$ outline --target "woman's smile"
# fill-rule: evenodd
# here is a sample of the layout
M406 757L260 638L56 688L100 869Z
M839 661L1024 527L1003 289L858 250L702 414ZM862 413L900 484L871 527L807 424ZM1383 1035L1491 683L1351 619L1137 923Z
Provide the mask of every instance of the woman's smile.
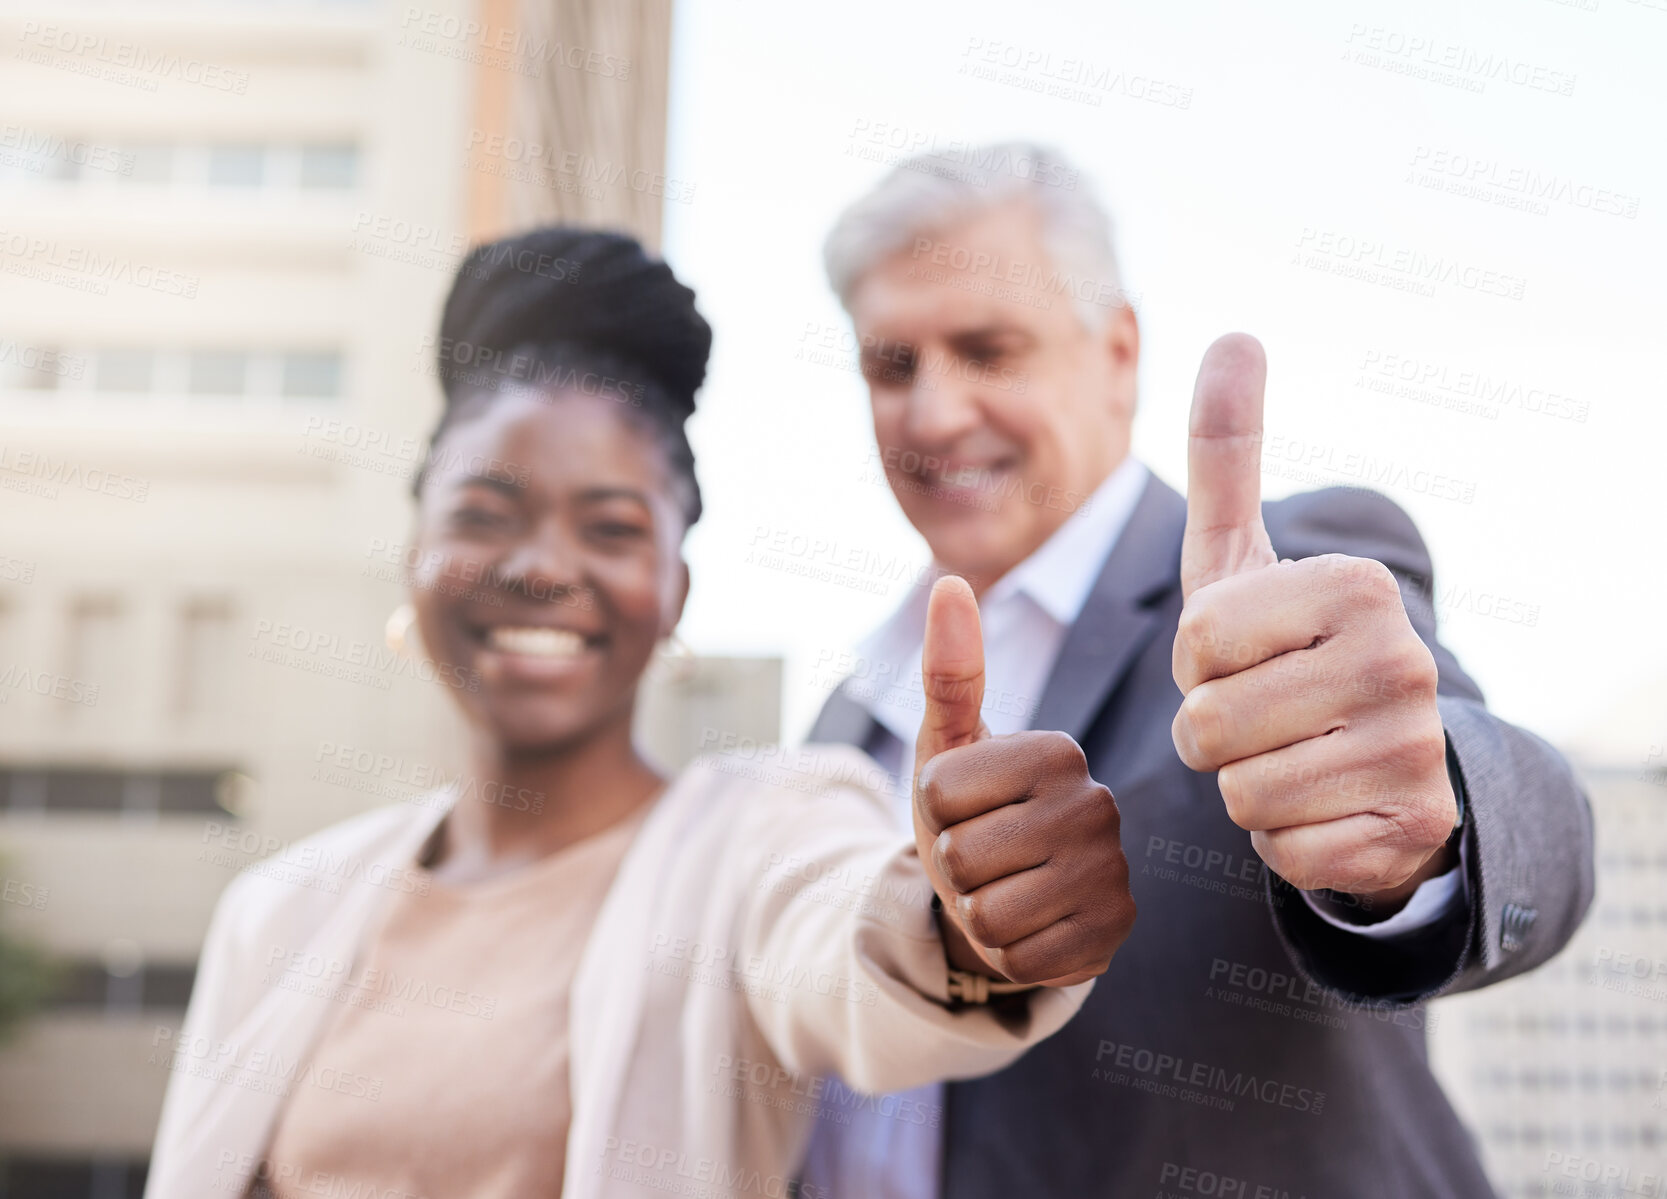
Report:
M593 672L605 655L608 639L604 634L583 632L570 627L517 621L518 622L466 627L466 634L475 647L475 667L486 683L555 683L569 680Z

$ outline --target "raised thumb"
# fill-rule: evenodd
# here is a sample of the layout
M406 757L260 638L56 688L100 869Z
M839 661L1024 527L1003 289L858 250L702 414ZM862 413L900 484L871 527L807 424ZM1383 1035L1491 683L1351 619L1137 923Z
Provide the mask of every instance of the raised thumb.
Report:
M1183 596L1224 577L1271 564L1277 561L1260 515L1260 479L1266 358L1258 340L1237 332L1221 337L1206 350L1196 383L1189 424L1189 460L1186 527L1182 555Z
M938 579L929 596L922 661L924 714L916 744L916 770L937 753L989 736L981 717L985 678L981 625L976 599L965 579L951 575Z

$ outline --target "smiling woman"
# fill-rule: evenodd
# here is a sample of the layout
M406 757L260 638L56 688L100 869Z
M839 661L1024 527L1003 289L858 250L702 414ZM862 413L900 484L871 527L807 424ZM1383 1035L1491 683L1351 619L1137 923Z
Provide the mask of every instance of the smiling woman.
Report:
M1063 984L1009 994L995 1007L958 1001L986 961L934 913L928 871L886 811L884 772L848 747L808 746L791 759L700 759L668 783L637 751L630 735L637 687L656 645L676 627L690 585L681 542L702 508L684 425L705 372L711 332L667 266L621 235L551 227L475 249L462 264L444 312L437 353L447 400L417 487L411 600L424 654L466 685L449 687L469 728L467 779L422 804L395 804L326 830L285 856L293 870L242 874L220 899L183 1029L161 1055L173 1071L149 1179L149 1195L611 1196L682 1187L692 1164L739 1189L784 1194L820 1104L836 1073L857 1090L878 1092L997 1069L1071 1017L1127 924L1107 921L1076 964L1053 954L1036 978Z
M629 728L637 683L657 643L672 634L689 588L680 542L702 507L684 426L704 374L711 334L686 288L628 238L604 233L547 231L477 249L462 266L442 318L437 354L447 402L416 487L418 572L411 592L419 630L428 652L478 677L479 687L459 694L474 729L491 733L494 779L514 766L501 758L584 740L587 759L619 767L610 788L559 819L546 820L532 852L544 852L614 823L661 783L632 749ZM448 833L438 868L451 875L490 870ZM480 578L484 586L463 590L432 585L446 577Z

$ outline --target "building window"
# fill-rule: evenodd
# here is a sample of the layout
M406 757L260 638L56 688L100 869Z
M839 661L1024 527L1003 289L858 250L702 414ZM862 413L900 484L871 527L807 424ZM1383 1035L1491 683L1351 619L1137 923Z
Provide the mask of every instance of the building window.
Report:
M156 185L168 183L173 175L174 147L166 143L130 143L125 146L123 152L126 156L121 164L125 171L118 168L120 178L126 182L139 184Z
M341 359L339 354L290 352L283 355L282 370L282 394L288 397L331 398L341 393Z
M337 398L344 392L344 356L337 350L316 347L268 349L209 347L191 349L134 347L106 347L74 351L25 347L11 354L17 363L7 361L7 347L23 343L0 342L0 388L28 388L74 395L178 395L312 400Z
M186 605L180 617L177 710L182 717L193 719L227 711L231 700L227 663L236 661L236 648L233 643L231 604L221 599L198 599Z
M0 184L96 187L112 185L149 187L257 189L272 192L348 192L359 185L360 148L352 142L328 141L301 143L229 143L134 141L79 131L41 130L12 126L0 130Z
M230 396L245 394L249 362L247 353L233 351L194 351L190 357L188 389L192 394Z
M358 149L351 145L306 145L300 149L300 185L307 189L348 189L356 186L358 169Z
M125 614L118 598L113 595L87 595L72 601L67 614L67 674L86 688L98 688L97 705L102 708L113 702L120 707L125 695L131 643L124 630ZM85 715L94 710L90 704L65 704L66 713Z
M0 1159L0 1199L27 1199L38 1196L64 1197L68 1199L141 1199L149 1164L144 1160L116 1158L103 1160L17 1156Z
M97 391L124 393L143 393L152 390L156 355L149 349L121 349L100 349L96 354L96 365L93 382Z
M266 147L257 145L218 145L209 147L207 175L209 184L216 186L232 186L255 187L262 183L265 172Z
M55 968L56 984L45 1003L49 1008L59 1010L96 1010L116 1015L132 1014L145 1011L179 1011L186 1006L194 980L195 966L191 964L144 963L112 971L105 962L83 960L59 963Z
M89 813L151 815L229 814L221 799L227 795L234 772L227 770L172 770L148 771L48 766L9 765L0 768L0 814L85 814Z

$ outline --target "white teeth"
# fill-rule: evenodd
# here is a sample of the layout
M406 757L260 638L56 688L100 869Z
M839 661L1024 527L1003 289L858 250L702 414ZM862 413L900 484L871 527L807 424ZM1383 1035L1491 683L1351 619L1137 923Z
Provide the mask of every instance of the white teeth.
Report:
M488 629L487 639L489 646L494 649L517 654L548 657L570 657L579 654L585 647L585 640L578 634L568 630L543 627L500 627Z

